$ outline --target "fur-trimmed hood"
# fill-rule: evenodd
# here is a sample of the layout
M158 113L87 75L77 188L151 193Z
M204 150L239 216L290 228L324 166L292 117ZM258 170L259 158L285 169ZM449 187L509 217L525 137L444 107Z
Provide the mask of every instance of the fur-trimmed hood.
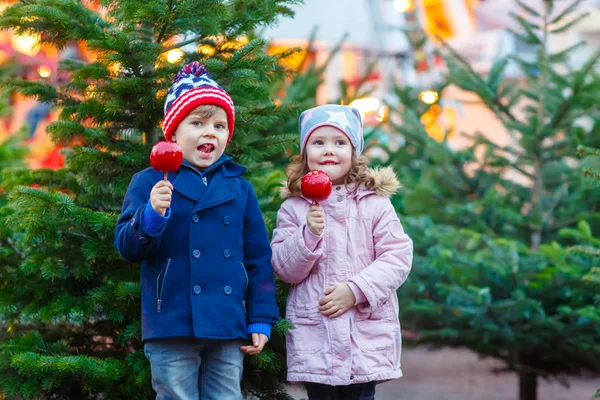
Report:
M353 197L362 197L373 193L376 195L386 197L390 197L397 193L401 186L401 185L394 170L390 166L386 167L381 167L369 168L367 171L370 181L368 185L362 184L355 193ZM292 197L287 184L288 183L284 181L280 189L280 196L284 198Z

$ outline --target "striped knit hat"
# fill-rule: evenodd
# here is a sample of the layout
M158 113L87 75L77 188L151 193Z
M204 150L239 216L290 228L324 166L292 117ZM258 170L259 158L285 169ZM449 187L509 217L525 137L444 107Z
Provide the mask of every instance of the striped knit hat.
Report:
M226 112L228 123L229 135L227 145L231 139L234 131L235 115L234 105L232 100L228 93L213 80L211 78L207 70L201 63L194 61L184 66L176 76L168 92L164 108L165 114L163 122L163 132L166 140L169 141L179 125L187 116L191 112L201 105L215 105L220 107Z

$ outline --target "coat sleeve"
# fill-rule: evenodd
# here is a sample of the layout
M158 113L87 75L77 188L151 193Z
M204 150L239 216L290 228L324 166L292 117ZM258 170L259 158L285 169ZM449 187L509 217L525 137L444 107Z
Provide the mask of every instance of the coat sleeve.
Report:
M124 199L121 215L117 222L114 238L114 244L120 254L129 261L134 262L142 262L152 258L160 246L162 234L167 226L165 222L157 232L152 233L147 230L144 223L144 210L148 202L153 185L146 174L141 172L134 175L130 183Z
M276 229L274 231L272 241L273 257L272 261L274 270L277 276L283 281L294 284L302 282L310 273L315 263L322 254L324 246L324 240L320 240L313 252L308 248L304 239L304 229L307 229L305 223L298 221L293 214L289 199L282 206L278 212L277 217Z
M412 241L404 231L390 200L386 203L378 217L374 220L373 233L375 260L362 271L350 279L365 295L367 302L358 305L362 312L371 312L379 306L402 285L407 278L412 266L413 248Z
M268 238L265 222L261 212L257 198L251 186L249 187L244 219L244 259L249 281L247 297L247 320L248 324L263 323L274 325L280 316L276 302L275 281L271 264L272 253Z

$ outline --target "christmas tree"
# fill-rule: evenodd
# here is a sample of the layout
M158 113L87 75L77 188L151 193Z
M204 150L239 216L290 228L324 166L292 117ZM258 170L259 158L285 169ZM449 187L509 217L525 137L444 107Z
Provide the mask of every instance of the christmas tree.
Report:
M470 134L471 147L454 149L447 134L432 138L421 122L421 117L436 107L443 110L448 104L441 101L430 106L417 102L418 90L407 88L399 91L401 124L391 120L395 130L406 137L406 145L390 157L391 163L400 171L405 190L395 204L405 217L403 221L415 244L414 267L408 282L400 291L403 327L418 332L420 343L468 348L482 356L503 360L506 371L518 373L520 400L536 400L538 378L555 378L565 383L565 376L584 370L600 371L600 319L597 290L581 279L598 265L598 255L573 252L569 248L582 238L589 240L591 231L598 228L597 218L600 213L600 189L584 180L576 152L578 145L598 147L600 119L600 78L595 68L600 52L596 52L577 68L571 66L571 55L586 45L581 43L559 52L550 52L549 41L552 36L566 31L583 18L575 12L579 0L559 12L554 12L554 1L542 1L537 9L521 4L516 20L522 29L515 36L536 51L533 60L518 54L495 61L486 78L479 75L470 64L449 46L442 46L449 72L447 78L454 86L476 95L504 126L509 136L506 144L499 144L494 132ZM517 81L502 76L510 63L519 66L524 78Z
M0 288L0 315L7 325L8 337L0 345L0 393L9 398L48 399L146 399L151 397L149 366L140 347L139 266L123 261L113 247L113 234L124 193L133 173L147 167L150 148L162 135L160 127L166 91L179 68L186 62L199 59L236 102L236 134L227 152L250 169L249 178L254 182L271 173L270 155L281 153L295 133L269 129L290 119L294 110L274 106L271 96L275 86L286 74L278 61L284 55L267 55L265 41L253 37L253 30L291 13L289 6L296 0L226 1L208 0L106 1L42 0L34 2L22 0L5 9L0 19L1 28L34 35L62 50L76 44L85 51L79 59L65 59L60 65L65 78L60 86L14 79L2 79L3 86L51 103L60 111L59 119L47 128L54 141L65 148L67 167L56 171L12 169L3 174L3 186L9 191L10 209L4 216L2 252L12 252L7 262L3 256L3 284ZM244 382L246 391L268 399L288 398L281 386L285 372L282 344L286 323L275 326L272 343L260 356L248 357ZM258 195L264 204L271 195L269 185L257 186Z
M600 181L600 150L594 148L580 147L579 150L580 155L586 157L588 162L584 169L584 173L597 185ZM579 245L573 247L571 250L578 253L587 254L600 257L600 238L591 236L591 230L588 229L584 231L584 235L579 235ZM595 264L590 273L584 276L584 280L594 287L597 291L600 286L600 266ZM595 297L595 307L600 307L600 297ZM592 399L600 399L600 389L599 388Z

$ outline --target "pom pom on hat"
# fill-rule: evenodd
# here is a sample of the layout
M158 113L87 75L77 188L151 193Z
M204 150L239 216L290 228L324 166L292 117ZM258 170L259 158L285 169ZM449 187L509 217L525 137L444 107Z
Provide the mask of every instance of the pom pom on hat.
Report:
M176 83L186 76L189 75L193 75L197 77L201 75L209 75L208 71L204 65L196 61L195 61L186 65L181 69L173 80L173 84Z
M194 61L184 66L175 77L173 83L168 92L164 107L165 115L163 122L163 132L166 140L170 142L172 136L181 122L194 110L201 105L215 105L220 107L226 112L228 123L229 137L227 143L231 140L234 131L235 117L235 111L234 104L228 93L211 78L205 66L198 62Z

